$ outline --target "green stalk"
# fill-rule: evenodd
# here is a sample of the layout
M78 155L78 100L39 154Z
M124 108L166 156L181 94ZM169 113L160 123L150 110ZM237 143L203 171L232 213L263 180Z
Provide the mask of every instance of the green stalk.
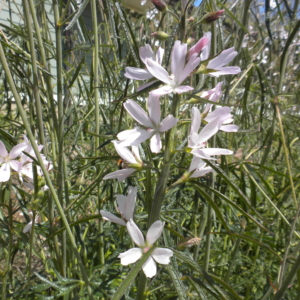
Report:
M207 213L207 224L206 233L207 231L205 246L204 265L204 269L207 273L208 272L210 256L211 244L211 234L210 234L212 227L212 209L209 205ZM216 31L216 27L215 23L212 23L211 26L212 37L211 46L211 54L214 56L217 52L217 42ZM215 175L213 172L211 175L211 179L210 184L211 188L214 189L215 181ZM212 142L212 148L215 148L216 142L216 136L214 136ZM216 77L215 79L213 76L212 81L212 86L215 87L217 83ZM213 0L211 3L212 9L212 11L217 11ZM214 200L214 194L212 191L211 196L212 200ZM214 105L213 108L211 109L214 109Z
M161 209L165 195L165 192L169 176L170 169L173 156L173 153L175 145L174 140L175 142L175 133L178 128L174 127L166 133L166 139L165 143L166 145L163 162L163 165L160 177L159 177L154 197L151 207L151 211L148 223L149 227L157 220L159 219ZM179 112L180 102L180 98L181 98L179 94L174 94L173 98L172 109L172 115L176 118L178 118Z
M273 300L278 300L282 299L286 291L294 279L295 275L296 277L297 272L300 267L300 255L299 255L290 272L285 276L285 280L283 282L281 287L277 292L274 297Z
M30 46L31 61L33 78L33 93L35 100L35 106L37 118L38 130L39 139L43 146L44 144L45 146L44 128L43 123L43 116L41 103L39 89L38 73L36 59L35 47L33 33L31 25L31 20L29 12L29 8L27 0L23 0L24 16L26 21L28 33L29 42Z
M98 135L100 130L99 109L99 95L98 91L99 79L99 47L98 32L97 11L96 0L92 0L91 3L92 18L93 28L94 39L93 60L93 70L94 78L93 87L95 110L95 131ZM104 256L104 250L103 227L103 220L99 218L99 233L100 237L99 244L99 251L100 263L103 264L105 263ZM96 157L100 156L99 148L100 144L100 141L98 137L95 137L95 155ZM100 210L102 205L100 195L99 195L98 199L99 205ZM99 190L98 194L100 194L100 189L100 185L97 186ZM97 167L97 173L100 173L99 167Z
M282 282L285 268L286 261L288 256L290 245L295 228L296 222L297 222L300 211L300 206L298 205L296 193L290 164L289 159L289 153L288 149L286 145L283 127L279 108L277 104L275 105L276 109L277 117L279 125L283 147L285 158L286 165L290 182L295 207L297 210L296 215L294 219L292 224L291 229L289 236L287 240L286 247L283 260L281 264L281 271L279 275L279 286L280 288Z
M32 227L30 231L30 245L29 252L28 263L27 278L26 295L26 300L28 299L28 296L30 284L31 270L32 252L34 241L34 230L35 222L36 212L37 211L33 210L32 221ZM35 199L34 200L35 202Z
M33 0L28 0L23 2L27 3L28 2L30 9L32 19L34 26L39 54L41 56L41 60L42 64L46 71L50 72L47 61L43 41L41 37L41 28L45 28L45 26L40 26L37 20L36 15L35 6L33 2ZM53 120L54 126L57 126L58 122L57 123L57 118L55 110L55 103L54 103L51 79L51 76L46 73L43 73L43 77L45 81L47 87L46 91L47 95L47 97L50 101L51 115L52 118L50 118L52 124L52 120ZM42 25L46 25L47 21L46 23Z
M57 130L58 148L58 169L57 177L58 197L62 206L65 206L63 197L64 193L64 161L63 163L64 157L64 112L63 97L62 93L63 89L63 64L62 60L63 56L62 51L62 26L60 16L59 5L57 0L53 0L53 6L54 16L56 27L55 25L56 45L56 52L57 74L57 92L58 114L58 126ZM66 251L67 245L65 231L62 235L62 248L62 258L63 260L61 268L63 276L66 276Z
M2 300L6 300L6 296L7 280L9 275L11 271L11 260L13 244L13 237L12 235L14 231L13 226L13 220L12 218L13 212L12 197L9 197L8 211L9 225L9 241L7 253L7 257L4 277L2 283ZM8 183L9 187L9 196L11 193L11 188L12 182L11 178Z
M0 42L0 57L3 69L4 69L8 83L9 83L11 91L15 99L17 107L23 123L25 129L34 151L35 155L44 175L46 183L47 184L52 195L63 223L69 236L72 247L77 258L82 275L84 281L87 287L90 299L94 299L87 274L78 251L75 239L73 235L63 209L51 180L50 176L44 163L41 155L35 142L35 139L28 122L26 114L23 109L21 100L13 80L5 55L2 45Z

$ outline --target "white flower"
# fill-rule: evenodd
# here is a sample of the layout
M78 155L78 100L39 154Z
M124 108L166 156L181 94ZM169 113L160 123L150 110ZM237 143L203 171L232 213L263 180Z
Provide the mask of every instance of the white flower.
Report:
M233 154L233 151L227 149L217 148L206 148L207 143L208 139L218 132L223 123L227 118L227 114L221 115L215 118L210 122L198 133L200 128L201 122L201 116L199 111L196 107L192 107L192 120L190 132L190 136L188 142L188 147L192 149L191 153L196 156L203 159L215 159L210 156L213 155L229 155Z
M25 144L21 143L13 147L9 154L8 153L5 146L1 140L0 142L0 165L2 162L2 166L0 168L0 182L5 182L9 180L10 176L10 168L14 169L15 171L19 172L20 169L22 165L19 161L15 160L22 152L26 148Z
M220 129L221 130L225 132L237 132L239 128L238 126L233 124L228 124L234 121L233 120L231 113L230 115L230 108L228 107L221 107L211 112L206 116L204 120L207 122L211 122L212 121L216 118L221 118L223 119L223 123L221 124L227 124L221 126Z
M103 178L104 180L109 179L113 179L117 178L119 182L123 181L123 180L142 168L143 163L141 159L139 154L138 147L136 146L132 146L132 153L125 147L121 146L119 141L111 141L114 145L116 150L120 156L125 162L128 166L130 168L125 168L108 174Z
M133 248L121 254L117 257L121 259L121 265L127 265L131 264L135 262L142 257L143 253L145 253L150 249L160 236L162 234L164 223L160 221L157 221L152 224L147 233L145 242L144 237L140 230L131 219L126 225L129 233L131 237L134 242L140 248ZM157 271L156 262L162 264L166 265L170 263L170 259L173 255L173 251L169 249L163 248L156 248L151 255L146 261L142 267L146 277L151 278L156 275Z
M165 83L165 85L149 93L154 96L159 96L171 93L177 93L179 94L193 90L193 88L189 86L181 86L182 82L190 75L193 70L197 67L201 60L197 53L193 54L186 63L187 51L187 44L183 44L182 45L180 41L176 41L173 48L171 58L171 70L172 74L170 76L168 73L162 66L153 60L149 59L146 59L145 63L149 72L155 77L161 81Z
M134 208L136 200L137 191L137 187L129 187L128 195L127 196L121 195L116 195L117 200L118 204L118 209L122 217L122 219L117 217L113 214L112 213L101 210L100 212L103 218L104 219L123 226L126 226L126 222L133 218Z
M234 75L240 73L241 71L240 67L233 66L223 67L230 62L237 56L238 52L234 50L234 47L233 47L223 51L217 56L209 61L206 67L206 69L213 70L215 71L208 73L210 76L214 77L218 77L222 75Z
M200 158L195 156L194 155L189 169L189 173L193 172L191 176L188 177L191 178L196 178L201 177L210 172L214 172L214 170L210 167L206 167L206 163Z
M159 97L149 95L148 101L148 105L149 117L147 114L137 103L132 100L127 100L124 105L125 108L132 117L139 123L143 126L147 128L146 131L138 127L132 130L127 130L120 133L116 136L119 138L121 146L129 146L136 145L150 138L150 147L152 152L156 153L160 152L162 145L161 141L160 134L170 129L177 124L178 120L171 115L169 115L164 119L160 122L160 106Z
M201 97L202 98L206 99L210 101L215 102L222 96L222 86L223 82L219 82L213 89L206 91L202 92ZM209 112L213 104L207 103L207 104L203 112L203 114Z
M145 46L140 48L139 50L139 54L141 59L144 63L145 65L147 59L152 60L161 65L164 53L164 49L160 48L157 51L155 56L154 53L150 45L146 44ZM124 76L130 79L139 80L147 80L153 77L153 75L146 69L131 67L126 67Z

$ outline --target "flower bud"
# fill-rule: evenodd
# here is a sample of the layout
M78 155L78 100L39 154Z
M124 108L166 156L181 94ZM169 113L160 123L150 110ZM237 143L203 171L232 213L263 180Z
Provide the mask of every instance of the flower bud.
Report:
M162 0L151 0L151 1L157 10L161 12L165 12L167 9L167 4Z
M187 40L187 45L191 45L195 40L194 38L189 37Z
M169 35L163 31L158 31L151 34L151 37L152 35L155 39L163 41L169 39L167 38L173 37Z
M201 24L209 24L217 20L224 12L224 10L221 10L219 11L208 13L205 15L204 16L200 21Z

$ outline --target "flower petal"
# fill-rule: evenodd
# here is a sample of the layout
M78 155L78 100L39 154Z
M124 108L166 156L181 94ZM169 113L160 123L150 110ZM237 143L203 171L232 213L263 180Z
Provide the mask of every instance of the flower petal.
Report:
M118 179L119 182L123 181L125 179L131 175L137 170L132 168L126 168L128 169L124 169L113 172L106 175L103 179L103 180L112 179Z
M118 208L123 218L127 220L128 221L133 218L134 207L135 205L136 200L137 188L129 187L129 191L128 196L120 195L116 195L117 200L118 204Z
M126 226L126 222L120 218L119 218L113 214L112 213L101 210L100 211L101 216L102 214L103 219L120 225L125 226Z
M170 80L168 72L161 66L161 65L154 61L149 59L146 59L146 64L147 68L152 75L158 79L166 83L171 85L173 83L171 79Z
M189 169L189 172L192 172L193 170L202 168L207 164L204 161L199 158L195 156L194 155Z
M144 64L146 64L146 59L148 58L152 60L154 60L155 59L153 50L152 49L150 45L148 44L147 43L144 47L140 47L139 52L140 57Z
M180 76L185 66L187 50L187 44L181 44L181 42L180 41L176 41L173 47L172 53L171 56L171 71L174 76L174 78L179 79ZM175 80L176 82L178 81L176 80Z
M221 130L225 132L237 132L239 128L239 126L232 124L228 125L224 125L220 127L220 131Z
M179 94L186 92L193 91L191 90L195 89L189 86L178 86L180 87L176 87L174 91Z
M154 96L150 94L149 93L148 102L148 107L149 115L152 121L155 126L158 126L160 122L160 116L161 114L160 109L160 105L159 96Z
M196 169L194 173L189 177L191 178L196 178L201 177L210 172L214 172L214 170L210 167L205 167L207 168L197 169Z
M234 50L234 47L222 51L217 57L216 57L210 60L207 66L207 69L217 69L224 66L233 60L238 54L238 52Z
M151 120L147 114L141 107L140 105L139 105L134 101L130 99L126 101L124 105L125 108L128 112L137 122L146 127L154 128Z
M10 176L10 167L8 163L5 163L1 166L0 171L0 182L5 182L9 180Z
M167 131L173 127L178 123L178 119L176 118L172 115L168 115L165 119L164 118L160 124L160 132L164 132Z
M241 71L240 67L230 66L226 67L222 67L217 69L218 71L207 74L213 77L218 77L224 75L232 75L239 74Z
M132 219L129 221L128 221L126 226L127 226L128 231L131 238L137 246L142 247L146 246L145 245L145 243L144 238L142 233L135 223L134 223Z
M161 236L164 226L165 223L159 220L155 222L154 222L149 229L147 233L146 239L146 243L148 247L149 246L153 245L160 236Z
M203 48L211 41L206 37L205 36L203 37L192 47L190 49L188 53L188 59L194 54L196 53L197 55L198 56Z
M198 137L198 133L201 123L201 115L199 109L195 107L192 107L192 117L191 124L190 135L189 139L188 144L189 147L193 147L196 145Z
M180 73L178 77L175 77L175 80L176 84L180 85L191 73L199 64L201 60L200 57L197 57L197 54L193 54L193 55L188 61L186 65L182 71Z
M21 143L17 145L12 148L10 152L9 157L11 159L13 159L19 156L26 147L28 146L23 143Z
M121 264L126 266L127 265L134 263L139 259L141 258L142 254L142 250L139 248L132 248L125 252L119 254L118 258L122 259L121 260Z
M205 46L202 50L201 55L200 54L201 61L207 60L209 56L210 51L211 39L211 32L208 32L204 33L204 38L205 36L208 40L207 44Z
M161 264L166 265L170 263L170 257L174 256L173 255L173 251L169 249L165 248L156 248L151 254L154 259L156 262Z
M32 225L32 221L30 221L24 228L22 232L25 233L29 232L30 230L31 232Z
M127 148L120 145L120 142L114 140L112 142L114 145L117 152L120 156L121 157L127 162L133 164L138 163L133 155Z
M157 267L155 262L151 256L146 260L146 261L142 267L143 271L147 278L151 278L156 275L157 271Z
M163 48L159 47L156 53L156 62L160 64L161 66L163 58L164 54L164 50L165 51Z
M129 79L138 80L147 80L153 77L153 75L146 69L131 67L126 67L124 76Z
M152 81L151 81L138 87L137 90L137 92L142 91L142 90L147 88L148 87L149 87L157 82L158 82L158 80L154 80Z
M21 172L20 171L22 167L22 164L18 161L14 160L10 160L12 161L9 161L9 164L11 168L17 172Z
M204 120L208 122L210 122L214 120L216 118L222 118L224 121L223 120L223 124L225 120L229 119L233 116L230 114L231 110L229 107L221 107L211 112L206 116Z
M150 148L152 153L159 153L162 147L162 141L161 143L160 133L158 132L154 135L153 135L150 141Z
M0 156L4 158L8 157L8 153L5 146L1 140L0 143Z
M137 127L135 128L130 130L126 130L121 132L117 135L118 139L120 140L119 145L124 148L126 146L138 145L139 144L150 138L153 134L153 131L149 130L146 130L139 127Z
M135 145L130 148L132 148L132 152L134 156L138 162L142 162L142 160L139 153L139 149L137 145Z
M222 126L223 120L224 119L215 118L203 128L199 134L196 144L199 144L205 142L211 137L218 132L219 128Z
M173 92L173 88L172 87L168 85L165 85L155 90L152 90L149 94L152 96L162 96Z

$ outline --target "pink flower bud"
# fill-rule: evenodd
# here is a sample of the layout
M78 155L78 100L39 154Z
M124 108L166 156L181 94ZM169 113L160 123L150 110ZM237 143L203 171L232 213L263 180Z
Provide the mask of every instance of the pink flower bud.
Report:
M151 1L158 11L162 12L166 11L167 7L167 4L162 0L151 0Z
M205 15L204 16L200 21L201 24L209 24L217 20L224 12L224 10L221 10L219 11L208 13Z

